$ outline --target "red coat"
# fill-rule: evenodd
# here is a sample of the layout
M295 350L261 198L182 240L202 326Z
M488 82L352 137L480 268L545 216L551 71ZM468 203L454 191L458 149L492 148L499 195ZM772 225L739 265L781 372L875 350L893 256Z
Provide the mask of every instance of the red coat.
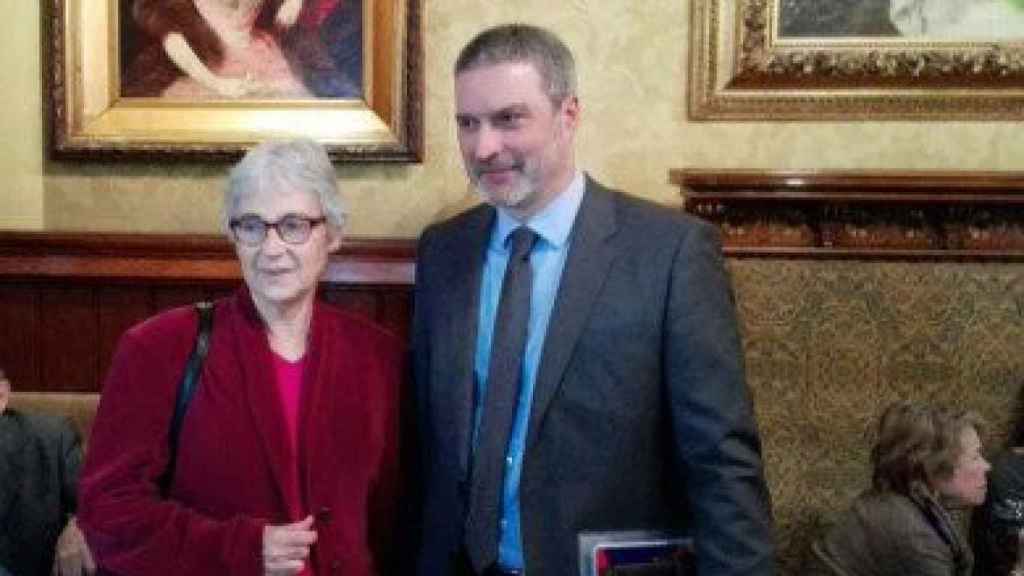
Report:
M245 288L216 304L210 350L181 433L176 471L168 501L160 498L156 481L167 465L167 436L175 394L197 331L197 317L191 306L167 311L132 328L122 337L106 380L80 483L79 523L103 568L123 576L160 574L221 575L262 574L262 531L265 524L287 523L285 471L292 459L265 330ZM299 426L299 479L308 512L314 514L318 540L312 552L312 567L318 574L373 575L382 571L382 561L390 555L398 469L398 390L403 371L404 349L396 339L368 322L317 302L312 315Z

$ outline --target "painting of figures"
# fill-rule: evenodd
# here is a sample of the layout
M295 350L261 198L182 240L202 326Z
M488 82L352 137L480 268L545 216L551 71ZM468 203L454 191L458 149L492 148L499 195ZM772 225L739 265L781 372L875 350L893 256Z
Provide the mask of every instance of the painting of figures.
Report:
M1024 0L779 0L779 28L781 37L814 38L853 37L900 37L914 40L933 41L1024 41Z
M363 93L363 21L361 0L119 0L120 93L122 97L145 97L187 101L254 99L293 99L360 98Z

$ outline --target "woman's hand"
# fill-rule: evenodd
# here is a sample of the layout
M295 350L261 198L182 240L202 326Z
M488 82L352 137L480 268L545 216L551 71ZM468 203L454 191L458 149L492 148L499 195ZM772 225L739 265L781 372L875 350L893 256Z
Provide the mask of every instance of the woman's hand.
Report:
M73 515L58 538L52 571L52 576L72 576L93 575L96 571L96 565L82 533L78 528L76 520Z
M310 548L316 540L317 534L312 528L313 522L313 516L308 516L301 521L284 525L269 525L264 527L263 534L263 550L264 572L267 576L290 576L300 573L310 553Z

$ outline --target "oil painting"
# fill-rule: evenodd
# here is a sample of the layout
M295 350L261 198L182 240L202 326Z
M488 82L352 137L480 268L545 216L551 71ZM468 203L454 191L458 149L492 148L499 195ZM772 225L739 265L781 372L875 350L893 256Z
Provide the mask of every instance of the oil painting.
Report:
M955 40L976 41L999 40L1024 40L1024 0L782 0L779 12L781 37L897 37L924 40Z
M51 50L48 97L52 112L50 146L55 158L91 161L151 157L233 161L258 141L275 138L309 137L323 143L335 161L419 162L422 158L423 135L422 0L50 0L47 36Z
M688 78L688 116L694 120L830 121L915 120L941 121L1016 120L1024 117L1024 0L692 0L690 71Z

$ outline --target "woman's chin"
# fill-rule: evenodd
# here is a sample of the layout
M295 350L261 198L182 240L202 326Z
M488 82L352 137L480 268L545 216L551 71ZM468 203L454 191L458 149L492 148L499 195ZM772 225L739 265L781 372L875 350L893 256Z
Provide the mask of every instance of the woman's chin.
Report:
M269 305L277 307L286 307L301 301L308 292L302 290L298 287L290 285L273 285L269 286L262 286L257 289L253 289L252 293L255 298Z

